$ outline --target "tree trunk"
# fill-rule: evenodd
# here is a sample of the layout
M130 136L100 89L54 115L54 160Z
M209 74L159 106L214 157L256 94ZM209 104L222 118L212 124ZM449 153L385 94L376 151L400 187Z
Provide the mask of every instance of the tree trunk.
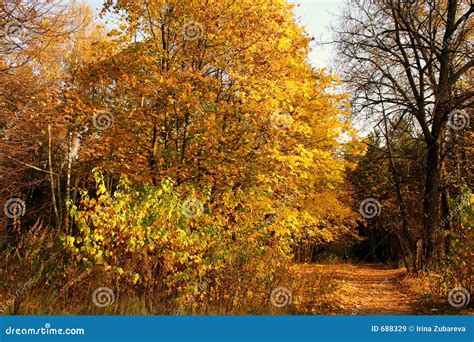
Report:
M417 272L416 251L416 243L410 233L409 226L409 222L406 205L402 190L401 178L397 170L393 156L391 143L387 121L387 117L384 110L384 126L387 149L389 160L390 170L393 175L393 181L395 185L402 222L402 230L405 240L404 242L398 234L397 232L397 236L399 239L403 254L404 262L407 268L407 271L410 272L410 269L408 265L406 254L406 250L408 250L409 256L412 262L412 270L415 274ZM405 241L408 247L409 248L405 248Z
M49 171L49 175L51 190L51 198L53 209L55 216L57 227L59 228L61 223L59 218L59 214L56 200L55 189L54 174L53 170L52 161L52 143L51 128L51 124L49 124L48 127L48 157Z
M409 263L407 259L406 250L403 241L402 237L397 233L396 236L397 236L400 248L401 249L403 262L407 272L409 272L411 271ZM416 264L415 266L416 261L414 257L413 258L413 269L415 273L416 271Z
M441 255L444 259L444 257L449 254L450 244L451 243L450 239L451 223L452 215L449 204L450 200L449 191L446 184L444 184L442 189L441 196L441 202L442 216L441 220L442 224L441 224L444 229L442 238L440 240L440 245L441 243L440 250Z
M73 141L72 134L73 133L69 132L68 137L68 141L67 160L68 164L67 168L66 191L66 200L65 198L66 205L65 226L65 230L66 234L71 234L70 227L71 222L70 215L70 209L72 204L71 201L71 173L72 169L73 151Z
M424 268L429 268L433 265L434 259L434 247L435 234L439 219L439 196L440 176L440 172L439 168L440 164L440 156L439 145L435 139L431 139L427 145L426 174L425 195L423 203L424 219L424 245L423 249L424 259Z

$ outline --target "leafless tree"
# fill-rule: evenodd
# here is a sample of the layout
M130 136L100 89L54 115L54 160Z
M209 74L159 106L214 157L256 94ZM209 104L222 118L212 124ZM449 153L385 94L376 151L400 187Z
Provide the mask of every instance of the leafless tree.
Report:
M347 83L353 96L353 111L358 115L369 115L371 120L380 120L384 117L403 117L417 127L424 141L426 178L423 203L423 243L424 267L432 263L435 249L434 236L439 223L440 189L442 181L443 145L453 130L464 129L469 124L473 99L472 80L473 53L471 37L473 32L472 15L474 8L470 0L420 0L414 1L392 0L351 0L348 5L339 25L335 30L342 76Z
M64 131L62 127L64 115L61 110L61 93L64 86L64 77L67 61L72 58L70 54L70 46L74 46L74 35L89 19L81 6L76 6L73 1L67 2L59 0L0 0L0 202L1 208L0 223L11 223L11 219L3 215L4 204L10 198L29 199L27 212L29 217L39 217L50 208L51 216L50 221L59 225L61 220L61 196L58 184L62 181L60 175L64 162ZM51 190L49 194L48 185Z

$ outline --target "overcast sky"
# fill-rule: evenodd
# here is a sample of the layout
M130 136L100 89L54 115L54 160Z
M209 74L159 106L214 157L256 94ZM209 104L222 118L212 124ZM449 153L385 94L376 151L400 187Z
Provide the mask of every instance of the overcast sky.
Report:
M328 46L318 46L316 43L323 41L327 41L331 39L331 33L328 26L333 22L335 18L334 14L339 13L344 0L290 0L288 1L299 5L295 10L296 15L299 19L299 22L304 26L306 30L312 37L316 38L315 42L312 46L312 52L310 56L310 60L313 65L317 67L330 67L331 60L334 58L331 48ZM86 0L97 13L102 6L104 0Z
M332 58L334 60L334 55L330 46L326 45L322 46L316 44L322 41L330 41L332 36L330 29L330 25L335 21L336 15L340 13L344 2L344 0L296 0L291 2L299 5L295 10L296 15L301 23L309 34L316 39L314 44L312 46L312 51L310 57L311 63L317 67L330 67Z

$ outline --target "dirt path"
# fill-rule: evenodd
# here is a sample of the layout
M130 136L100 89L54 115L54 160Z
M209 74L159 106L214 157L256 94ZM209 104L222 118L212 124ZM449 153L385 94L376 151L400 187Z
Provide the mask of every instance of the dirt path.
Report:
M327 314L364 315L376 314L383 315L397 315L420 314L419 299L404 286L401 281L405 275L405 271L401 269L392 269L380 264L361 264L357 265L341 264L322 265L318 264L302 264L296 268L297 277L304 280L304 288L300 288L296 305L299 311L307 313L323 312Z

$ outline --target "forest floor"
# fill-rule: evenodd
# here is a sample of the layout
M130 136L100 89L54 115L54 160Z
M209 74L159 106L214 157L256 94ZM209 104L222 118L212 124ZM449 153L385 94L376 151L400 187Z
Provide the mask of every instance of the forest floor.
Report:
M381 264L366 264L303 264L296 266L295 274L300 284L294 296L295 313L312 314L361 315L402 315L425 314L437 314L421 305L422 299L401 281L407 276L405 270L389 268Z

